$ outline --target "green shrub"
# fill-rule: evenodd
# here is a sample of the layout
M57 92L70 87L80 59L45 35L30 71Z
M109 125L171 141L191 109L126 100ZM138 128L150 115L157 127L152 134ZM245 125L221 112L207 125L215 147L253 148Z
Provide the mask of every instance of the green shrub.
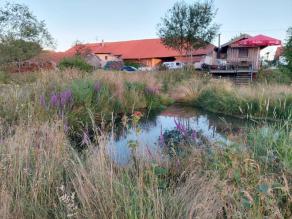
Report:
M82 71L89 72L93 71L93 67L87 63L86 62L82 57L76 56L75 57L69 58L65 58L59 63L58 67L61 69L71 68L75 68L80 70Z
M125 82L124 87L125 87L124 92L124 107L126 111L131 111L135 109L147 108L147 102L145 98L144 90L145 88L145 84L137 82Z
M125 61L124 64L126 66L131 66L137 68L137 69L142 66L140 63L128 61Z
M236 115L240 114L240 110L239 107L241 104L241 100L232 93L223 89L219 89L213 88L212 87L203 90L195 101L195 105L196 105L207 110L211 112L227 114Z
M7 84L10 78L9 74L5 72L1 71L0 72L0 83L6 84L6 82Z
M291 83L291 78L289 74L285 68L282 68L278 69L266 69L259 71L258 76L258 82L271 83L276 83L287 84Z
M283 127L278 127L266 127L255 129L250 130L247 137L248 141L248 145L250 145L250 149L252 150L254 158L259 161L260 161L269 167L269 168L277 170L276 168L281 168L283 165L287 170L291 170L292 166L292 149L291 147L292 141L289 130L287 130Z

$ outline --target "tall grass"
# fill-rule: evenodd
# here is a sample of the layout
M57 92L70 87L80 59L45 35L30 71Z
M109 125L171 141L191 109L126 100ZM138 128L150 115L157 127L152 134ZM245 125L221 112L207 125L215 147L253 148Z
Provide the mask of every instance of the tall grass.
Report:
M291 126L289 122L291 106L291 87L284 85L258 85L237 88L229 82L213 80L208 77L198 77L193 73L174 72L130 74L105 72L101 71L88 74L73 70L63 71L40 72L34 80L10 79L0 86L0 214L2 218L265 218L292 218L292 173ZM199 106L210 111L255 118L266 117L288 120L283 125L253 128L232 138L234 145L205 142L197 146L196 141L185 141L177 142L171 147L186 150L181 157L175 152L167 159L149 161L137 156L133 150L131 162L125 166L119 166L109 155L106 149L109 142L109 136L101 124L106 114L111 116L113 112L132 114L136 109L160 107L162 101L170 96L177 101ZM85 148L80 152L75 151L70 136L78 126ZM86 131L89 125L92 129L90 134Z
M238 87L228 81L220 80L213 80L213 79L206 81L202 79L195 79L185 83L173 90L173 97L179 101L188 104L200 107L211 112L247 118L256 119L285 120L291 120L292 110L292 91L291 86L285 85L280 85L256 84L249 86L244 86Z
M164 210L160 193L158 189L157 178L151 170L151 165L141 162L137 170L130 167L120 168L116 166L114 162L108 159L104 147L106 142L100 137L99 149L90 148L84 155L84 160L79 157L69 144L66 138L61 120L53 123L39 123L27 125L22 124L14 128L12 133L3 138L0 149L1 158L0 163L0 173L1 177L0 188L0 210L2 218L111 218L161 218Z
M262 129L252 130L247 136L246 141L241 141L248 147L240 147L236 144L232 147L226 148L214 145L207 145L199 150L195 144L188 145L188 155L183 157L173 157L167 161L147 161L139 158L133 153L133 162L126 166L119 166L109 158L106 148L108 141L107 135L99 130L95 129L95 137L99 145L92 144L89 140L87 149L80 154L73 150L67 139L64 128L63 121L57 120L49 122L37 122L21 123L16 126L10 127L1 138L0 151L0 204L1 218L227 218L261 218L265 216L272 218L288 218L292 216L291 175L291 152L289 148L291 141L289 129L280 129L278 134L273 127L269 128L275 139L271 144L270 140L258 147L268 133Z

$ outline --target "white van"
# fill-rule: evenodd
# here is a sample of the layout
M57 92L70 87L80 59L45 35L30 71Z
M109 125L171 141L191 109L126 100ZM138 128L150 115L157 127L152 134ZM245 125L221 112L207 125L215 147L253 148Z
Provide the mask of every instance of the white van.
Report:
M184 67L184 63L180 62L164 62L162 65L166 67L168 69L182 69Z

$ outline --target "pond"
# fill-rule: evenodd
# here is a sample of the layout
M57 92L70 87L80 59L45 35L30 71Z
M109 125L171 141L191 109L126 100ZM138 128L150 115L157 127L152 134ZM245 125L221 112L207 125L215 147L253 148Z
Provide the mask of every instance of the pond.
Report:
M135 148L135 153L148 159L155 158L163 159L165 155L162 150L161 139L165 134L178 129L181 127L186 127L186 129L198 133L210 142L220 142L224 145L228 145L230 143L226 136L230 134L235 134L241 131L248 123L247 121L228 117L223 117L213 114L191 107L187 107L175 105L167 108L157 115L141 121L139 123L136 127L125 128L111 136L111 140L108 146L108 150L111 157L113 159L118 163L122 165L126 164L131 161L134 146Z

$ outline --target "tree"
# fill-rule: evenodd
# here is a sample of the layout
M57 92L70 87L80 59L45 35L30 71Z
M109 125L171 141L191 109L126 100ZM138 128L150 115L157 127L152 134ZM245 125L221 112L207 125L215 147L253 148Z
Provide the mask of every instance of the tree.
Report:
M43 47L49 47L54 45L53 39L49 33L47 29L44 21L39 21L32 13L26 5L6 3L3 7L0 7L0 64L5 64L13 62L20 62L31 58L35 56L40 53Z
M73 45L75 49L75 56L78 56L85 57L90 54L92 54L92 50L91 49L88 45L81 42L82 41L77 40Z
M158 26L158 34L161 39L163 44L178 51L182 54L192 54L192 51L199 48L204 47L213 40L219 28L218 24L212 23L217 11L214 7L213 1L206 1L202 3L196 2L192 4L188 4L183 1L173 4L175 5L171 8Z
M284 47L284 57L285 57L287 62L287 66L291 73L292 73L292 27L290 27L287 32L287 38L286 43Z

